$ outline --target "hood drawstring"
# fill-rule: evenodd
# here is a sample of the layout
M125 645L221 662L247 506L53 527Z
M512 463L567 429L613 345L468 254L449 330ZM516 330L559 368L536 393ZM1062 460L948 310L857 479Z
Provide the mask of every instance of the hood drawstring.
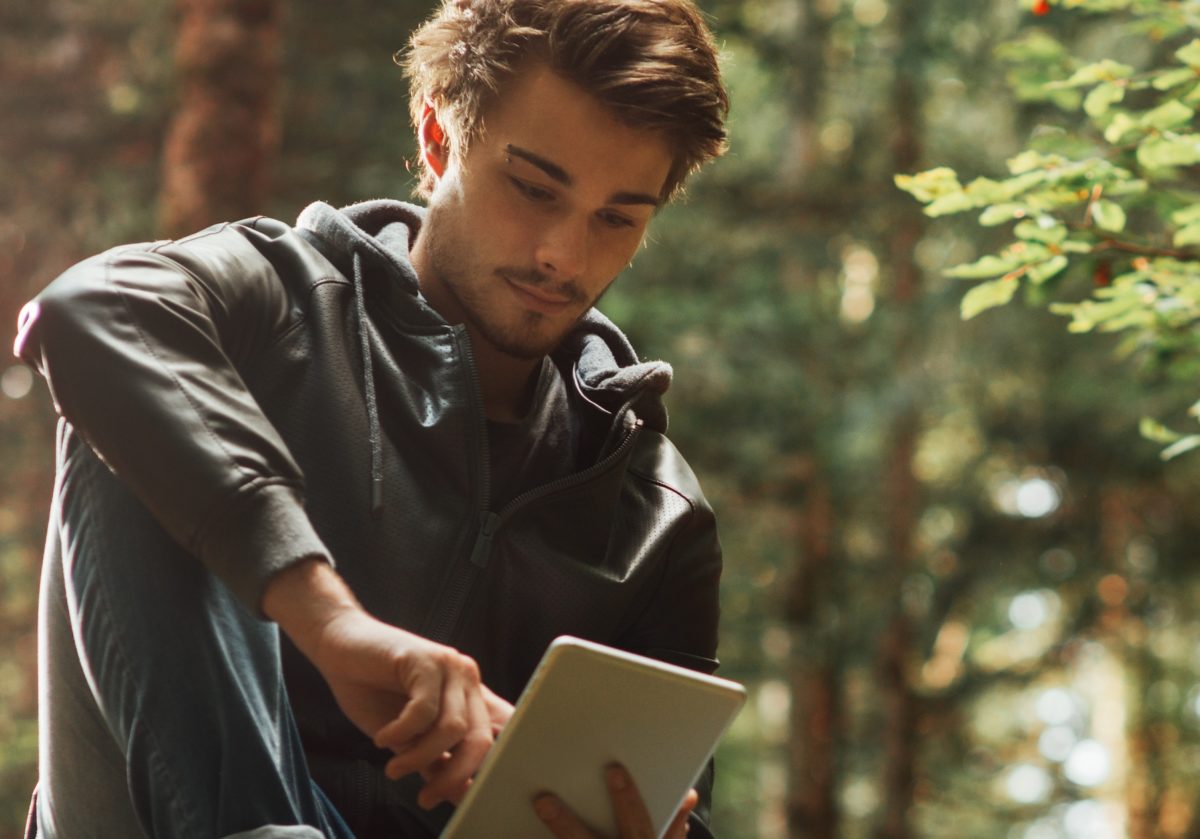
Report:
M360 254L356 249L353 253L353 283L357 323L360 340L365 394L370 440L370 466L371 474L370 497L371 514L376 517L380 516L383 510L382 483L383 479L382 458L382 444L378 409L376 396L365 303L365 297Z

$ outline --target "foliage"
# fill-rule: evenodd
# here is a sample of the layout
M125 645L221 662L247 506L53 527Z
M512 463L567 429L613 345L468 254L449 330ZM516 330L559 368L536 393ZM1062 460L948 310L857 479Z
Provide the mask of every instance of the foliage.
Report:
M964 184L954 170L944 166L896 178L897 185L923 203L930 218L979 210L978 223L986 228L1011 226L1011 240L995 252L948 270L948 276L979 281L962 297L961 312L965 319L1012 300L1020 288L1035 302L1050 301L1050 310L1070 317L1069 331L1123 333L1119 353L1143 358L1154 371L1175 379L1193 381L1200 368L1200 206L1194 166L1200 162L1200 134L1195 131L1195 115L1200 99L1200 3L1159 0L1072 0L1053 12L1089 16L1083 23L1108 34L1105 57L1084 58L1070 53L1059 38L1044 29L1034 29L1000 48L999 55L1011 65L1010 81L1019 99L1049 106L1026 149L1008 159L1006 177L978 177ZM1166 460L1200 445L1200 434L1180 435L1152 419L1141 421L1142 434L1167 446L1161 454ZM1200 401L1188 412L1200 419Z
M909 818L909 836L1103 836L1066 830L1075 808L1126 803L1145 835L1184 836L1198 811L1200 754L1197 587L1189 565L1200 524L1194 457L1161 468L1148 448L1125 445L1126 429L1146 410L1141 389L1112 374L1106 352L1068 352L1073 339L1049 313L1007 307L957 325L958 283L939 269L969 259L981 228L962 213L930 223L892 180L938 160L966 173L1021 154L1026 116L1040 122L1022 172L992 173L996 185L1038 173L1088 195L984 225L984 236L1010 233L991 256L1005 260L1008 244L1043 247L1044 257L977 278L987 282L1029 264L1010 286L1035 300L1102 303L1094 280L1134 272L1133 259L1172 258L1101 246L1104 242L1191 252L1167 213L1185 209L1190 168L1177 165L1167 182L1102 137L1108 122L1075 124L1098 81L1053 85L1110 56L1133 70L1103 66L1124 96L1107 109L1139 120L1173 95L1187 108L1186 84L1159 92L1148 68L1191 68L1172 54L1191 38L1179 29L1132 30L1129 23L1191 7L1154 2L1053 3L1050 15L1031 19L1015 3L986 0L706 0L722 46L733 102L731 153L693 182L687 202L662 210L646 250L603 302L644 354L672 360L671 431L717 509L726 554L720 672L748 683L752 699L719 752L715 821L722 836L880 837L889 811ZM11 327L18 304L74 259L124 240L152 238L160 135L170 109L170 20L150 0L81 0L1 14L0 104L23 117L0 130L0 318ZM265 212L288 219L314 197L336 204L410 191L402 159L411 152L402 84L389 56L431 0L390 5L293 0L287 22L288 67L277 190ZM34 772L32 595L52 469L50 400L38 384L25 397L0 396L0 460L8 469L0 504L0 648L0 835L16 834ZM1038 752L1047 724L1029 709L1053 689L1073 696L1072 736L1102 739L1119 768L1103 787L1079 785L1061 760ZM820 829L798 805L821 771L831 777L835 818ZM1036 768L1050 785L1039 800L1013 798L1006 785ZM1033 23L1008 59L1008 85L992 60L992 44ZM1164 371L1180 373L1190 345L1152 345ZM971 209L1031 201L1048 179ZM1124 145L1187 128L1131 128ZM1127 728L1115 730L1101 703L1121 700ZM1096 659L1124 668L1095 690ZM830 760L811 764L808 738L825 739ZM811 698L833 697L837 714L822 718ZM1144 326L1094 337L1105 349ZM907 771L912 800L890 804ZM1158 211L1159 192L1177 194L1175 206ZM891 747L905 734L913 750L895 757ZM930 180L967 192L943 171ZM1068 265L1036 284L1061 255Z

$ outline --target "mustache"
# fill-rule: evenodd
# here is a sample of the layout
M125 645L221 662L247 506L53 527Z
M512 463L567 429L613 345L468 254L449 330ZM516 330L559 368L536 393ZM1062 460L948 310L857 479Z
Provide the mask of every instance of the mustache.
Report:
M537 269L505 267L498 269L496 273L504 279L520 285L527 285L549 293L569 299L573 303L583 304L589 302L587 294L573 282L556 283Z

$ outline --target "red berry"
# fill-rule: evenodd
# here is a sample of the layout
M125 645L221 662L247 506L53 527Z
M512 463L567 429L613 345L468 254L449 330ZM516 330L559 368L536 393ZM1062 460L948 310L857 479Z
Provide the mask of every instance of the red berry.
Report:
M1050 11L1050 4L1048 0L1035 0L1035 1L1032 7L1032 12L1034 15L1041 16L1047 15Z

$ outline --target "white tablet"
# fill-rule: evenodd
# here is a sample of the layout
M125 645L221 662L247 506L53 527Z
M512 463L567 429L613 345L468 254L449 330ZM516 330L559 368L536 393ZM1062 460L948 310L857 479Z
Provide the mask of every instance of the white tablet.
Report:
M648 808L657 836L662 834L745 699L745 690L740 684L564 635L551 644L517 704L513 717L502 731L443 835L443 839L525 839L551 835L535 814L530 803L541 791L553 791L600 836L614 836L616 829L604 780L604 768L615 761L628 768Z

